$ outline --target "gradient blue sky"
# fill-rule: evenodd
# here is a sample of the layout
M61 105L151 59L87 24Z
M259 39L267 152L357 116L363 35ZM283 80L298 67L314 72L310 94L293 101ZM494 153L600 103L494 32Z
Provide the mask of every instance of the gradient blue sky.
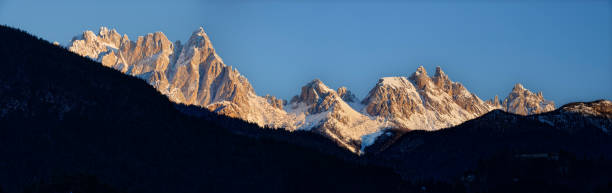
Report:
M499 1L495 3L483 1L444 1L433 3L422 1L401 2L397 1L300 1L289 3L282 1L91 1L56 1L0 0L0 23L20 28L51 41L68 42L72 37L87 29L97 31L102 25L114 28L133 39L137 36L156 31L162 31L172 40L185 41L198 26L204 26L219 54L228 65L234 66L248 78L260 95L268 93L286 99L299 93L301 86L317 77L333 88L345 85L362 99L382 76L408 76L422 64L432 75L436 66L441 66L451 79L460 82L484 100L497 95L504 98L518 81L531 91L543 91L545 97L554 101L559 105L574 101L584 101L603 98L612 100L612 3L608 1Z

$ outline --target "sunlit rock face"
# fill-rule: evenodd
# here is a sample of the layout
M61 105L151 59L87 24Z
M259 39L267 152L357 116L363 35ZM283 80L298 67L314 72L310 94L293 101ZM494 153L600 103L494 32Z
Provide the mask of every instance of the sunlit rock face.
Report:
M356 153L361 152L367 146L372 144L364 142L369 137L376 137L382 133L376 133L381 131L385 125L383 121L362 114L353 109L348 103L344 101L339 93L325 85L322 81L315 79L301 88L301 93L293 98L287 107L288 112L296 116L296 129L311 130L322 134L332 139L337 142L342 146ZM346 97L351 92L342 86L339 90Z
M349 103L353 103L358 101L357 97L349 90L345 87L344 86L337 89L338 96L339 95L345 102Z
M162 93L166 95L174 102L201 106L222 114L243 119L263 126L282 127L291 125L287 118L287 114L282 110L282 102L257 96L248 80L235 69L225 64L215 51L209 38L202 28L195 30L185 44L178 41L172 44L162 32L150 33L144 36L139 36L136 41L132 41L125 35L121 36L117 31L101 27L98 35L91 31L86 31L81 35L73 38L68 47L70 51L99 61L105 66L116 69L124 73L144 79Z
M486 101L487 104L496 108L512 113L522 115L530 115L543 113L555 110L555 103L551 101L544 98L542 92L534 93L524 88L523 85L517 83L513 88L506 98L502 101L496 96L492 99Z
M502 109L501 104L501 102L498 96L497 95L492 99L487 100L484 102L491 106L501 109Z
M67 47L71 51L98 61L103 65L142 79L146 81L174 102L204 107L216 113L238 118L263 126L291 130L307 130L319 133L328 137L352 152L358 153L371 144L390 127L406 130L436 130L454 126L495 109L500 109L519 114L532 114L554 110L554 103L544 100L541 94L534 94L518 85L502 103L498 98L484 102L458 82L452 82L439 66L431 77L424 68L420 67L408 77L382 77L364 99L360 100L346 87L331 89L318 79L313 80L301 88L300 93L289 102L269 95L258 96L247 79L235 69L225 64L216 52L208 36L201 27L193 31L186 42L170 41L161 31L137 37L134 42L125 35L121 35L115 30L102 27L97 34L91 31L85 31L81 35L74 37Z
M514 88L504 100L501 106L505 111L521 115L529 115L552 111L555 110L555 106L554 102L544 99L541 92L533 93L525 88L520 84L515 84Z
M456 125L490 111L495 108L484 102L475 95L471 93L460 83L452 82L444 72L438 67L433 77L428 76L426 70L421 65L409 78L403 77L387 77L380 79L376 86L372 89L362 103L365 107L362 111L371 116L379 116L389 120L399 127L412 130L436 130Z

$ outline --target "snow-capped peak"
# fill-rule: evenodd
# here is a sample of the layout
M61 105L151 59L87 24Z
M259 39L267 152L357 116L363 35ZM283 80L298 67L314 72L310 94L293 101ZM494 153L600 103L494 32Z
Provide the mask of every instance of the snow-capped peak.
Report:
M409 80L404 77L387 77L380 79L376 86L370 91L368 95L362 102L365 106L363 112L371 116L382 117L392 122L396 127L414 130L434 130L452 126L475 117L491 110L492 108L466 89L461 84L450 81L441 69L437 67L434 79L438 82L434 85L432 79L428 76L424 67L420 66L411 76Z
M456 125L499 107L499 103L485 103L459 83L451 81L441 68L437 67L433 77L429 77L425 68L420 65L410 77L386 77L379 79L376 85L361 102L345 87L341 87L336 90L330 88L318 79L314 79L301 88L301 92L287 104L282 100L272 96L261 97L257 95L248 80L235 69L225 64L217 54L208 36L202 27L194 30L186 43L181 45L180 41L171 42L161 31L137 37L137 41L130 41L126 35L121 35L114 29L101 27L99 32L85 31L82 35L75 37L69 46L69 50L99 61L104 65L145 80L174 102L201 106L218 113L256 123L261 126L281 127L291 131L298 129L312 130L327 136L353 152L359 152L369 145L388 128L435 130ZM521 101L532 101L547 108L555 103L544 101L541 93L533 94L518 84L511 95ZM533 103L518 102L517 106Z
M314 80L307 84L307 87L311 88L316 90L316 92L321 93L329 93L336 92L332 89L331 89L324 84L320 79L314 79Z
M405 78L407 77L384 77L378 80L380 81L376 84L382 86L387 86L395 88L413 88L413 85Z
M76 38L71 43L69 49L74 52L101 62L105 66L116 69L124 73L144 79L162 93L168 96L174 102L201 106L218 113L240 118L263 126L278 127L290 127L293 119L287 117L287 113L282 110L282 102L271 97L265 98L256 95L248 80L232 67L224 64L213 48L205 32L201 27L193 32L187 44L181 45L179 41L174 44L161 32L150 33L144 36L139 36L135 42L128 39L126 35L122 36L114 30L109 30L105 27L100 27L99 36L90 31L85 31L82 36Z
M304 130L313 130L322 134L332 139L337 142L342 146L352 151L357 153L361 151L368 145L372 143L372 137L376 138L379 135L369 135L381 130L385 124L380 121L362 114L353 109L337 92L331 89L318 79L315 79L302 87L300 95L294 97L288 107L288 112L297 117L297 128ZM361 143L365 135L369 143ZM339 89L339 91L346 91L346 89Z
M432 83L431 78L428 76L426 71L424 67L423 66L419 66L415 72L409 77L409 80L413 82L415 85L415 87L419 89L423 89L428 85Z
M291 102L295 106L301 104L305 104L303 105L309 106L308 112L313 113L318 113L322 111L326 111L334 105L333 103L329 103L325 106L319 106L325 99L334 99L339 98L336 92L325 85L322 81L318 79L314 79L314 80L308 83L302 87L300 95L294 97Z

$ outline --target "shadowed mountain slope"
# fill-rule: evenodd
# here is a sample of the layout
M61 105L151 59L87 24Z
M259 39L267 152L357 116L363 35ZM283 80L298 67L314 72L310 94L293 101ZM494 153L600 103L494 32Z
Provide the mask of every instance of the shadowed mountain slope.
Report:
M605 184L612 181L612 177L604 172L611 169L609 160L612 156L612 136L607 128L612 128L612 119L608 118L612 115L612 102L605 100L601 100L586 103L570 103L554 111L537 115L523 116L496 110L452 128L432 132L422 131L413 131L399 134L393 138L389 138L394 142L380 143L372 146L367 155L377 163L388 166L393 167L406 178L435 178L445 180L458 180L467 171L475 169L480 161L489 159L502 154L506 156L505 161L514 160L518 158L544 155L543 159L554 159L549 156L564 152L574 155L579 158L587 160L606 160L607 167L591 171L581 171L584 179L592 180L571 182L572 177L565 176L561 173L548 173L539 179L554 184L566 184L583 192L588 187ZM497 178L491 177L482 183L494 188ZM536 172L525 171L524 175L536 174ZM375 147L386 147L381 151L376 151Z

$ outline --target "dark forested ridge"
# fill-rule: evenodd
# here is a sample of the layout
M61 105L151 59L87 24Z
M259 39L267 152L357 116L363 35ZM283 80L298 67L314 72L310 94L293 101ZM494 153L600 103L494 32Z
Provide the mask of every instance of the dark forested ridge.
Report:
M606 130L612 126L612 120L602 117L592 117L579 113L565 112L560 109L539 115L523 116L496 110L457 126L433 132L417 131L403 133L395 139L393 144L381 151L372 152L368 156L375 163L392 167L399 173L408 178L438 179L444 181L460 181L471 191L480 192L490 190L502 191L497 186L519 187L519 189L506 189L510 192L521 190L532 190L536 192L589 192L604 187L608 188L612 181L612 136ZM601 101L595 101L587 104L603 103ZM466 182L466 175L471 179ZM543 189L529 189L536 187Z
M466 192L609 192L612 184L611 140L609 134L594 126L580 114L568 114L557 111L541 115L521 116L495 111L455 127L433 132L418 131L397 132L367 149L367 155L359 157L340 148L325 138L309 132L288 132L280 130L264 129L240 120L218 115L197 107L174 104L144 81L121 73L16 29L0 26L0 118L0 193L43 192L116 192L129 193L152 192ZM552 126L539 120L541 116L559 117L569 122ZM609 124L610 119L595 120Z

